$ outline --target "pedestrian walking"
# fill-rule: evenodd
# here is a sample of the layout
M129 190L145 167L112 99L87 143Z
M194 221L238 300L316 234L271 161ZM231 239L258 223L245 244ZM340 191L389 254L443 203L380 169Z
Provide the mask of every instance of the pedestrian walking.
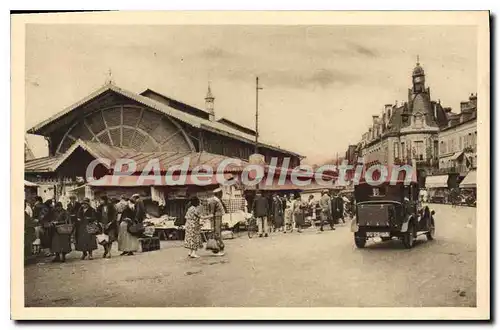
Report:
M121 211L121 216L118 234L117 241L118 239L118 250L122 252L121 256L127 255L130 256L139 250L139 238L133 235L129 231L129 227L135 223L136 214L137 214L135 203L134 205L132 198L127 201L125 206L119 205L117 210ZM134 195L134 199L136 198ZM119 204L123 202L119 202Z
M304 212L305 206L301 199L300 193L296 193L294 199L292 203L292 210L293 222L295 227L299 233L302 233L302 227L304 223Z
M316 228L316 224L314 218L315 218L315 214L316 202L314 199L314 195L309 195L307 203L307 209L306 213L307 219L309 219L312 228Z
M131 200L134 205L135 214L134 217L134 221L137 223L142 223L146 218L146 212L145 208L144 203L141 199L139 194L136 194L132 195Z
M203 216L200 211L199 206L201 201L196 197L192 197L190 201L188 209L185 216L186 221L185 226L185 234L184 247L190 250L188 257L193 258L199 258L199 255L195 252L199 249L203 247L203 243L201 233L202 224L201 221L212 217L208 215Z
M42 222L42 230L43 228L41 239L41 246L43 251L47 257L52 255L51 250L52 237L54 234L54 227L52 223L54 219L54 208L53 199L49 199L44 202L46 209L46 214Z
M285 224L284 233L291 232L293 232L294 223L293 222L293 213L292 209L293 205L293 201L292 201L285 197L285 202L284 200L285 207L284 216Z
M217 247L212 249L213 253L218 256L222 256L225 254L224 250L225 246L222 240L221 231L222 233L222 218L225 213L225 209L221 200L222 196L222 188L216 188L212 193L213 195L208 199L208 203L209 213L211 217L212 221L212 231L213 237L217 243Z
M118 236L118 227L116 215L116 210L115 206L111 203L106 195L100 196L100 204L96 210L97 216L101 226L102 233L107 236L102 242L99 242L103 245L104 251L103 258L111 258L111 253L112 243L116 241Z
M97 225L96 213L94 209L90 206L90 201L88 198L84 198L81 204L81 208L79 210L77 214L77 221L75 235L76 240L75 249L78 251L82 252L81 260L84 260L87 256L90 261L93 259L93 251L97 249L96 232L91 229Z
M77 201L77 199L75 195L71 195L69 198L69 202L66 209L68 213L70 220L71 223L75 226L76 226L77 220L77 214L80 208L81 208L81 204ZM76 240L75 236L74 238L75 233L72 234L72 238L75 242Z
M282 201L278 195L274 193L273 197L272 208L272 213L273 215L275 228L278 232L283 231L284 219L283 205Z
M52 262L65 262L66 258L65 259L66 254L71 253L71 236L72 232L63 233L58 232L57 226L64 225L71 225L71 221L69 215L66 210L64 210L61 202L57 202L55 206L54 212L53 225L53 233L51 243L51 252L56 255Z
M328 190L323 190L322 192L322 196L320 200L319 205L321 210L320 219L320 231L324 231L323 225L324 227L325 222L329 222L330 226L332 230L335 230L332 220L331 213L331 200L329 195L328 194Z
M25 210L24 214L25 218L24 235L24 256L26 257L30 256L33 252L33 244L36 239L36 232L35 230L36 224L33 220L33 212L28 202L25 199Z
M337 212L338 217L339 221L341 220L344 225L346 223L344 213L345 208L344 205L345 201L344 200L340 194L337 194L336 198Z
M268 237L268 220L269 204L267 199L262 195L260 191L256 191L256 192L252 207L252 215L257 219L259 237Z
M42 198L39 196L35 196L35 203L33 209L33 221L35 225L35 240L33 243L33 250L35 254L40 253L43 248L42 243L42 239L44 235L44 229L43 227L46 222L46 218L49 211L47 207L43 202Z
M331 202L332 213L332 217L333 225L339 224L339 220L341 217L339 202L339 198L337 198L337 194L336 193L332 193Z

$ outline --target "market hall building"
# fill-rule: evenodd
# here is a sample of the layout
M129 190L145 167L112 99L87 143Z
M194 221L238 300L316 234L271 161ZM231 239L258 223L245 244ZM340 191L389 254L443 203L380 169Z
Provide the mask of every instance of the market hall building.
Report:
M129 158L144 164L149 160L155 158L163 164L174 164L186 156L195 160L192 166L206 164L213 166L228 158L240 159L245 163L255 151L255 131L225 118L216 119L214 106L215 100L209 86L205 101L206 109L203 110L171 98L149 89L139 94L131 92L109 83L86 97L32 128L26 133L44 136L48 142L49 156L25 161L25 179L38 184L43 195L58 198L78 189L82 189L78 193L91 198L98 192L105 189L108 195L117 196L123 193L139 192L153 198L157 195L150 186L134 186L134 184L121 182L119 186L93 187L86 182L86 168L95 158L106 158L112 161L121 158ZM285 158L290 158L289 167L299 166L303 156L259 140L259 154L263 155L266 163L269 163L272 157L277 157L279 167ZM110 169L101 164L94 169L94 176L98 178L110 174ZM187 194L185 187L163 187L166 194Z

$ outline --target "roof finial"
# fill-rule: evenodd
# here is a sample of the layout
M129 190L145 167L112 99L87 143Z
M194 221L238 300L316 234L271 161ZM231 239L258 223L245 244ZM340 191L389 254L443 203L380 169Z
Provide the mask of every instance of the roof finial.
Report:
M417 65L420 65L419 56L417 53Z
M113 84L114 84L113 77L112 78L112 73L111 69L108 69L108 71L106 75L106 85Z
M208 100L212 99L213 101L214 97L211 90L211 82L209 79L208 83L208 87L207 94L205 99Z

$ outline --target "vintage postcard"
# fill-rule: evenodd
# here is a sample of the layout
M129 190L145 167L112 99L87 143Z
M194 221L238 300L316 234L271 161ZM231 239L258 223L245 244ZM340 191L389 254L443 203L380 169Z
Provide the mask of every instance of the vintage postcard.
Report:
M127 12L12 15L12 238L11 263L12 319L150 319L169 320L222 319L271 320L450 319L485 320L490 318L489 115L490 111L489 12L393 12ZM24 159L19 151L24 142Z

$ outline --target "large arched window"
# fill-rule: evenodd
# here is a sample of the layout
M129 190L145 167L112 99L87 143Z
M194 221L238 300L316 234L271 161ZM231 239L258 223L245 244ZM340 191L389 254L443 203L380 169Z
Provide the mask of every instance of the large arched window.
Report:
M62 139L57 149L56 153L63 153L78 139L98 142L118 147L132 149L143 152L163 151L184 152L195 150L192 142L182 128L175 120L146 108L134 106L115 106L93 112L82 118L74 122Z

